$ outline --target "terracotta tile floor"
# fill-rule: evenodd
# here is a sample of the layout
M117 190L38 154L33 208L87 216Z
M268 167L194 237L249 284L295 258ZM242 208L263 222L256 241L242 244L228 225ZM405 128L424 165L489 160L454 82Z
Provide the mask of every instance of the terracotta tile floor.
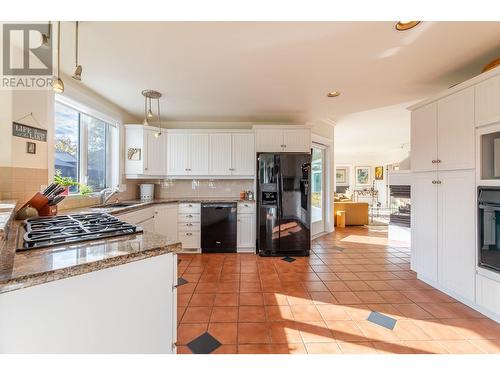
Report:
M410 254L408 248L389 243L385 232L373 231L360 227L351 227L314 240L312 255L307 258L298 258L290 264L278 258L263 258L253 254L180 254L179 275L189 282L178 288L178 353L190 353L187 343L207 331L223 344L213 353L275 353L298 354L333 353L500 353L500 325L417 279L415 273L409 269ZM371 311L378 311L398 320L393 331L366 321Z

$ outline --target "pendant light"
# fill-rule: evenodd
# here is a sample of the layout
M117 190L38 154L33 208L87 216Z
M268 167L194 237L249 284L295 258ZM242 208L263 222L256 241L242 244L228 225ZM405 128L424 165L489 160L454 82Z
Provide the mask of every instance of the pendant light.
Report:
M76 65L75 71L72 77L72 78L76 80L81 81L82 67L78 62L79 52L79 23L80 22L76 21L75 28L75 67Z
M152 100L157 100L157 112L158 128L158 132L154 134L156 138L162 135L160 108L159 100L162 95L160 92L153 90L143 90L142 93L145 99L145 103L144 112L145 116L144 118L143 125L149 125L149 120L153 119L154 115L152 109Z
M58 44L57 51L57 79L52 82L52 86L54 91L57 93L63 93L64 91L64 84L61 78L60 79L61 51L61 23L62 22L58 21L58 29L57 46Z

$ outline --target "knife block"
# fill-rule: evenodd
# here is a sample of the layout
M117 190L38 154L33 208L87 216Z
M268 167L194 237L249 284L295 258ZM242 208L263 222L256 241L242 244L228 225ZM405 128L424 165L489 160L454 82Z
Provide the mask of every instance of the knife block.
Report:
M58 211L57 206L58 205L50 205L46 204L46 205L39 209L38 210L39 216L56 216Z

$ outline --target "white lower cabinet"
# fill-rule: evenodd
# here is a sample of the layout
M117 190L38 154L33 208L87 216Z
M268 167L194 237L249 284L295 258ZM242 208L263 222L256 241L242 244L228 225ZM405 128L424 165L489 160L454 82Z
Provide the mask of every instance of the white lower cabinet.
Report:
M255 203L247 202L239 202L237 208L237 252L254 252L256 247L256 222Z
M475 183L473 170L461 170L457 171L447 171L414 173L412 181L412 248L414 268L420 278L451 293L460 298L470 302L474 302L475 256L476 251L475 234Z
M474 301L476 254L475 234L476 230L475 220L476 206L474 170L463 170L461 171L453 171L439 172L438 203L438 282L446 289L470 301Z
M159 205L155 206L155 221L154 232L166 236L168 240L174 242L178 241L178 232L177 228L178 224L178 203L171 203L173 204Z
M199 250L201 247L201 203L179 203L178 210L178 239L182 244L182 249Z
M492 317L498 322L500 322L500 278L497 273L496 275L489 271L480 270L476 277L476 302L480 307L488 312L488 316Z

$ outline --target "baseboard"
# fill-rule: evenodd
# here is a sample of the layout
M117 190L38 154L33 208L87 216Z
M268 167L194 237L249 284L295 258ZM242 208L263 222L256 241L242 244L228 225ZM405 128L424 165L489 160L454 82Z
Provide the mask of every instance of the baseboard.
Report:
M494 312L479 305L474 302L462 297L454 292L449 290L430 280L417 274L417 278L422 281L428 284L434 288L446 294L464 304L473 309L477 311L500 324L500 315Z

